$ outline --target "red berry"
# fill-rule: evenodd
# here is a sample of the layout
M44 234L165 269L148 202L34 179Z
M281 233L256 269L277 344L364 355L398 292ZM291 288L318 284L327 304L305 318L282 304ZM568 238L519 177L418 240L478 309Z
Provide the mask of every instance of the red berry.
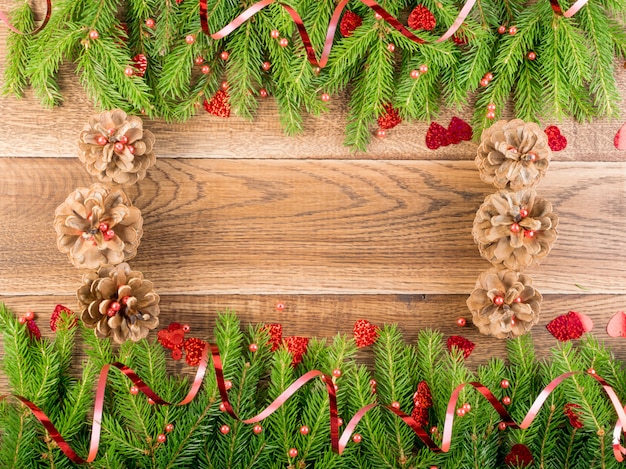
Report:
M266 98L268 95L268 93L266 89L262 88L259 90L259 94L262 98Z
M527 217L529 215L529 211L525 208L520 208L519 215L523 218Z
M329 102L330 100L330 95L326 93L323 93L321 96L321 100L324 102Z
M515 26L511 26L508 31L510 35L515 35L517 32L517 28Z
M301 426L299 432L303 435L308 435L310 430L308 426Z
M466 319L461 317L457 319L457 325L461 327L467 326L466 325Z
M249 345L249 350L254 353L258 351L258 345L253 343Z
M500 422L498 426L499 430L502 431L506 430L507 426L508 425L504 422Z
M292 458L293 458L297 457L298 453L298 450L295 448L291 448L288 453L289 457Z
M511 398L508 396L504 396L502 399L502 404L506 405L510 405L511 403Z
M28 311L25 315L26 320L30 321L34 320L35 316L35 313L31 311Z
M134 74L134 71L132 67L126 67L124 71L125 75L130 77L131 76Z
M410 77L413 79L415 79L419 78L420 74L419 70L412 70L410 73Z
M109 308L106 313L108 317L114 317L117 313L116 311L111 308Z
M275 29L271 31L271 37L275 39L278 39L280 36L280 32L277 30Z
M131 386L129 392L133 395L137 395L139 393L139 389L136 385L132 385L134 386Z
M125 147L125 145L120 142L116 142L114 146L116 152L120 153L124 151Z
M361 435L357 433L358 434L354 434L352 439L354 443L360 443L362 441L362 437Z
M507 30L507 28L503 25L502 25L498 27L498 33L501 34L505 34Z
M155 24L155 20L151 18L148 18L145 23L147 27L152 28L154 28Z
M400 407L400 403L398 401L394 401L391 403L391 407L395 409L399 409Z
M487 72L484 77L485 78L489 81L493 80L493 74L491 72Z
M334 377L339 378L341 375L342 374L340 369L334 369L332 373Z
M115 236L115 231L111 229L110 229L103 233L103 237L105 241L109 241L113 239Z
M203 65L201 69L201 73L205 74L209 74L210 72L210 67L207 65Z
M513 233L519 233L521 230L520 224L514 223L510 225L510 231Z
M524 237L530 239L534 238L535 234L536 233L532 230L525 230L524 233Z
M106 145L108 143L108 139L107 138L103 136L99 136L97 139L97 143L102 146Z
M262 428L260 424L259 426L258 424L253 427L253 432L258 435L259 434L262 432Z
M224 383L225 389L227 390L231 389L233 385L232 381L228 380L225 380Z
M229 52L228 51L224 51L220 53L220 58L225 61L228 60L229 56Z
M501 296L495 296L493 299L493 303L497 305L498 306L500 306L504 304L504 298Z
M395 45L393 43L389 43L387 46L387 48L390 52L394 52L395 50Z
M532 51L527 54L527 58L532 61L536 59L537 56L535 52Z
M157 437L157 441L160 443L165 443L167 438L165 434L159 434Z
M382 129L378 129L376 133L377 138L379 138L381 139L386 137L386 130Z
M422 74L424 74L428 72L428 66L425 64L421 64L419 68L419 72Z
M165 430L167 433L171 433L174 429L174 425L171 423L169 423L165 426Z
M187 333L188 332L190 331L190 326L188 324L184 324L182 327L183 332Z
M489 80L486 78L484 78L480 80L480 86L485 87L487 87L489 84Z
M510 382L508 380L504 379L500 382L500 386L504 389L506 389L510 386Z
M487 110L491 111L495 111L496 109L496 105L492 103L491 103L487 105Z
M220 427L220 431L221 433L226 435L227 434L230 432L230 427L227 425L223 425Z
M89 33L89 38L93 40L98 39L99 35L98 31L94 30L91 30Z
M285 38L281 38L279 41L279 45L282 47L287 47L289 44L288 40Z
M193 35L187 35L185 38L185 42L188 44L193 44L195 41L195 36Z
M488 111L486 114L486 118L490 120L494 119L495 117L495 112L491 111Z
M262 63L262 69L265 71L269 71L271 67L271 66L270 62L266 61Z
M456 412L457 416L461 417L465 416L466 412L465 409L461 408L460 408L456 410Z

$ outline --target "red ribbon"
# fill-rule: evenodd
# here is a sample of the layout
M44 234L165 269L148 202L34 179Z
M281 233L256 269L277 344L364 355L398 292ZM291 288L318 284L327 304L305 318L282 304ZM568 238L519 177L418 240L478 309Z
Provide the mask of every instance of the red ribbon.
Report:
M46 13L43 22L34 30L28 33L25 33L17 29L10 21L8 15L4 12L0 10L0 21L6 24L8 28L17 34L35 34L39 32L44 29L48 22L51 16L52 8L51 0L46 0Z
M564 16L564 17L568 18L576 14L589 0L578 0L566 11L564 13L558 1L559 0L550 0L551 6L555 14Z
M434 442L423 428L419 426L411 416L391 406L374 403L362 408L351 418L340 438L336 394L332 377L317 370L309 371L300 377L284 391L265 409L254 417L243 420L238 417L229 401L219 349L216 345L209 344L204 351L193 383L186 397L177 404L169 403L160 397L132 370L122 363L116 362L102 368L97 385L93 416L90 449L86 459L80 458L63 438L47 416L38 406L22 396L14 396L30 409L62 451L73 462L81 464L93 462L98 452L105 393L108 373L111 367L117 368L129 378L140 391L159 405L184 405L190 403L198 393L206 372L209 349L214 369L218 388L225 412L235 419L247 424L257 423L268 417L281 407L289 398L308 382L320 376L326 385L329 398L331 445L334 452L342 454L359 422L367 412L378 406L387 409L402 419L415 433L428 448L435 452L449 452L452 440L452 429L460 392L467 386L472 386L485 397L507 426L516 429L524 429L529 427L553 390L565 380L577 374L586 373L599 383L609 398L618 416L614 431L613 448L615 458L622 463L626 449L620 445L620 436L626 426L626 412L615 392L607 382L592 371L582 372L575 371L562 374L550 382L541 392L534 402L521 424L517 424L508 413L503 405L491 391L479 382L462 383L453 390L447 407L441 448ZM8 397L1 395L0 400Z
M309 62L314 66L322 68L327 64L336 31L342 12L350 0L341 0L336 7L331 18L327 32L323 50L319 61L301 17L291 6L282 3L278 4L285 9L291 17L295 24L304 46ZM279 0L261 0L249 7L226 26L215 33L211 34L208 27L207 6L207 0L200 0L200 15L202 31L207 35L216 40L224 38L264 8ZM404 26L374 0L359 0L364 4L376 12L390 25L408 39L421 44L426 42ZM476 0L467 0L455 21L441 38L435 42L443 42L452 36L462 24L475 4Z

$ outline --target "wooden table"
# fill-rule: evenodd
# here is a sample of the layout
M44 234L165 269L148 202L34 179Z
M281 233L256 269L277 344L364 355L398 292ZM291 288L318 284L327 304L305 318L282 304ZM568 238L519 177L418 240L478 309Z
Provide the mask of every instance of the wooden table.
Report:
M191 324L195 335L208 338L218 310L235 309L244 322L282 322L285 335L332 336L338 332L351 334L354 321L363 317L377 324L397 322L411 341L422 328L440 328L445 335L461 334L478 344L470 360L475 364L504 353L505 342L480 335L474 327L458 328L456 318L470 316L464 303L479 274L490 266L479 255L471 234L475 211L494 189L481 181L473 162L477 145L471 141L431 152L424 145L425 123L402 124L382 140L373 141L366 153L354 153L342 144L347 100L334 96L330 113L320 118L305 118L306 132L296 137L283 136L271 98L262 104L256 120L223 119L202 113L182 125L150 120L144 124L157 135L157 162L144 180L126 191L144 215L144 234L137 257L129 263L152 280L161 296L162 325L175 321ZM19 314L34 310L44 335L51 335L47 321L57 302L74 308L82 274L57 250L53 224L54 210L73 189L95 182L77 159L77 136L93 111L69 64L60 73L65 103L55 110L42 110L29 90L25 98L0 97L2 124L0 151L0 300ZM626 153L615 150L612 140L622 121L605 120L583 125L566 122L558 124L570 142L566 150L558 152L537 192L552 202L560 218L558 241L542 265L527 270L545 297L540 323L532 330L536 345L544 352L556 342L544 327L549 320L572 309L591 315L597 336L614 346L617 355L626 358L621 339L609 339L604 329L609 318L626 304ZM617 73L622 91L626 91L626 71L620 66ZM447 110L436 120L446 126L453 114ZM0 28L0 56L4 56L5 28ZM6 391L6 380L0 376L0 391ZM278 311L275 304L284 302L285 310ZM469 120L469 112L458 114Z

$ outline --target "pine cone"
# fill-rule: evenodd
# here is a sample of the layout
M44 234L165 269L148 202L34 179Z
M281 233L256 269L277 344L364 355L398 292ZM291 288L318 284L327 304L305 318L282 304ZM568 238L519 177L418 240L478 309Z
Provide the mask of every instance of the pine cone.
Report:
M78 268L96 269L105 264L118 264L135 256L143 232L142 227L143 221L140 210L132 205L125 193L120 190L112 190L96 182L89 188L78 188L68 196L64 203L56 208L54 226L57 233L57 244L60 251L67 254L70 261Z
M542 295L532 287L532 280L529 276L507 269L492 269L481 274L477 281L476 286L467 300L467 305L473 316L473 323L478 327L480 332L486 335L492 335L497 338L510 338L522 335L529 331L532 326L538 322Z
M137 341L147 336L150 330L156 328L159 323L159 296L153 289L153 282L143 279L143 274L138 271L131 271L128 263L123 263L116 266L109 265L102 267L97 272L89 272L83 276L83 284L77 292L77 296L81 313L81 319L86 327L95 329L97 336L101 338L111 337L116 343L122 343L129 339L133 341Z
M483 132L475 161L483 181L494 185L499 189L509 188L514 191L535 186L544 175L549 165L552 153L548 145L548 138L538 125L534 123L527 123L519 119L509 121L499 121Z
M551 203L536 196L535 190L525 190L514 192L504 190L487 196L478 211L475 218L472 232L482 257L496 266L501 265L513 270L522 270L532 264L537 263L548 254L557 236L558 217L553 211Z
M86 166L88 172L103 182L113 182L129 185L143 179L146 175L146 170L155 163L156 157L153 152L154 136L150 131L143 129L142 121L139 117L129 116L122 110L118 109L92 116L80 135L79 142L79 158Z

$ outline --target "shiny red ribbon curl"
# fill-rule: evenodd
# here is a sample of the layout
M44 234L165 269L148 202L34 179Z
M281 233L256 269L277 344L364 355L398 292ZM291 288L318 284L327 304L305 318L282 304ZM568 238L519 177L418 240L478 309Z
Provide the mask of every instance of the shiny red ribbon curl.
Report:
M524 429L529 427L553 390L566 379L578 374L587 374L599 383L610 400L618 416L614 431L613 442L614 457L620 462L624 461L626 450L620 443L620 436L626 426L626 412L615 392L609 384L592 370L585 372L576 371L564 373L551 381L541 392L520 424L516 423L496 396L485 386L478 382L463 383L457 386L452 393L446 411L441 448L434 442L429 435L411 416L392 406L375 403L369 404L361 409L351 418L340 438L336 393L333 380L330 376L318 370L309 371L300 377L286 389L264 410L252 418L242 419L238 417L229 401L219 349L216 345L209 344L204 350L194 381L186 397L178 403L173 404L161 399L132 369L121 363L117 362L104 366L100 372L95 398L90 449L86 459L80 458L63 438L47 416L38 406L22 396L13 395L24 404L43 425L64 454L72 461L79 464L91 463L95 460L99 447L105 392L109 370L112 366L125 374L142 393L159 405L184 405L190 403L198 393L206 373L209 350L224 411L233 418L247 424L257 423L268 417L281 407L286 401L308 382L320 376L325 383L329 397L330 427L331 446L334 452L341 455L354 432L359 421L373 408L380 407L387 409L402 419L414 432L427 447L434 452L449 452L452 440L452 430L458 401L461 391L467 386L471 386L485 398L499 415L505 425L514 429ZM9 396L0 396L1 400Z
M34 30L30 32L25 33L16 28L10 21L8 15L0 9L0 22L5 23L8 28L15 33L20 35L27 34L35 34L39 32L45 28L50 18L52 11L52 5L51 0L46 0L46 9L45 16L41 24Z
M342 12L351 0L341 0L335 8L328 27L322 55L318 61L316 53L302 19L298 13L290 6L282 3L277 3L286 10L294 22L303 43L309 62L316 67L324 68L327 64L332 47L335 34ZM248 8L222 29L213 34L209 31L208 22L208 13L207 0L199 0L201 25L202 31L207 35L216 40L224 38L264 8L279 0L261 0ZM417 43L424 44L425 40L417 36L403 25L374 0L359 0L382 17L390 25L408 39ZM467 0L455 21L445 33L435 42L442 42L448 39L456 32L466 19L477 0Z

